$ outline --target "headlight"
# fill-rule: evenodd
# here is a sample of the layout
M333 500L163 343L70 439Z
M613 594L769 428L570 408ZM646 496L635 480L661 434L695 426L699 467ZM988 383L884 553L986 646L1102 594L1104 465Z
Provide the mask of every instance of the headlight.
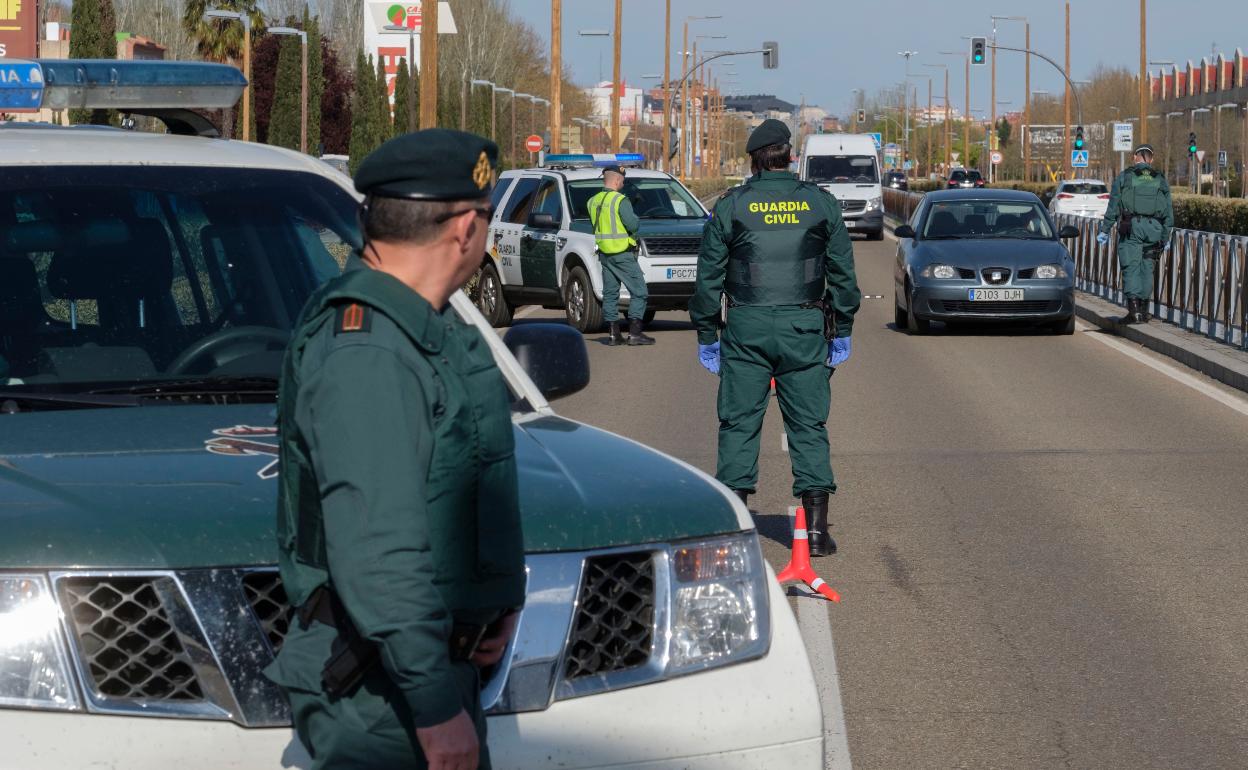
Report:
M668 674L679 674L760 655L766 651L769 643L769 621L766 578L756 536L752 535L741 536L673 547L670 554L672 595L671 642Z
M943 264L929 264L920 271L920 275L927 278L946 279L953 279L959 277L957 269L951 266Z
M1049 279L1066 278L1067 274L1065 270L1061 265L1055 264L1040 265L1035 269L1034 278L1039 279Z
M866 211L871 211L882 207L882 197L875 197L868 199L866 206Z
M65 710L78 710L80 706L71 684L66 656L59 633L59 612L45 578L35 575L0 575L0 706Z

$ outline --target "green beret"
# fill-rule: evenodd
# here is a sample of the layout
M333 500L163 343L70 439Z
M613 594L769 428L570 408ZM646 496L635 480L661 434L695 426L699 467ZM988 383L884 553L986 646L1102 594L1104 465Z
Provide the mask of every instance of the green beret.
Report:
M790 130L786 124L776 119L766 119L750 134L746 148L747 153L751 153L764 147L772 145L779 145L789 143L791 138Z
M386 142L366 157L358 168L354 180L356 190L365 195L418 200L467 200L489 197L495 180L499 151L494 142L474 134L457 130L434 128L402 135Z

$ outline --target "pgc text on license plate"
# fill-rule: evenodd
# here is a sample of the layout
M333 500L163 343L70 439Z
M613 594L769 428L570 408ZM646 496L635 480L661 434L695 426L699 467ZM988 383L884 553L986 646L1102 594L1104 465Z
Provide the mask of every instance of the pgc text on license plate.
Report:
M1022 301L1024 298L1024 289L994 288L974 288L968 290L968 299L971 301Z
M676 268L666 268L666 276L667 280L680 281L692 281L696 279L697 267L680 267Z

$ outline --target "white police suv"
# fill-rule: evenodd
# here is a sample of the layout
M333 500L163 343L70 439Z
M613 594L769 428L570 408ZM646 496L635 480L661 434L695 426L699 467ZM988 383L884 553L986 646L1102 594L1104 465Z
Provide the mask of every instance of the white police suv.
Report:
M474 296L479 310L495 326L509 325L514 310L523 304L565 309L569 323L582 332L596 332L606 320L602 314L602 273L588 212L588 200L602 189L602 166L619 164L627 172L623 190L641 221L637 254L649 290L647 321L659 310L686 310L693 292L701 234L709 215L697 198L672 175L642 168L645 158L637 154L599 154L595 155L550 155L542 167L503 172L495 191L491 235ZM628 305L628 291L621 288L621 310Z
M293 621L276 567L277 381L290 330L311 293L341 269L359 238L351 179L311 156L263 145L212 138L212 126L192 110L232 107L246 84L237 68L192 62L0 61L0 109L105 108L162 119L170 133L0 122L0 767L30 770L105 767L135 769L309 768L311 761L294 735L284 693L262 675ZM499 666L485 673L483 691L495 768L795 768L823 768L823 727L810 665L792 610L763 557L750 512L727 489L697 469L645 446L559 416L546 401L589 383L584 339L562 324L521 325L499 338L461 291L450 302L462 320L480 330L510 388L529 589L514 640ZM696 201L670 198L674 212L697 212Z

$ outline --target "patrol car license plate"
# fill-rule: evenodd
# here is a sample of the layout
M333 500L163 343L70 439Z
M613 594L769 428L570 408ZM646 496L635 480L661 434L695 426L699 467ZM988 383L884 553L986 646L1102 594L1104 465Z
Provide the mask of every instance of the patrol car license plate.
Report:
M1024 298L1024 290L1020 289L1008 289L979 288L968 290L968 299L971 301L1022 301Z
M678 268L666 268L666 276L667 280L676 281L692 281L696 279L696 267L682 267Z

